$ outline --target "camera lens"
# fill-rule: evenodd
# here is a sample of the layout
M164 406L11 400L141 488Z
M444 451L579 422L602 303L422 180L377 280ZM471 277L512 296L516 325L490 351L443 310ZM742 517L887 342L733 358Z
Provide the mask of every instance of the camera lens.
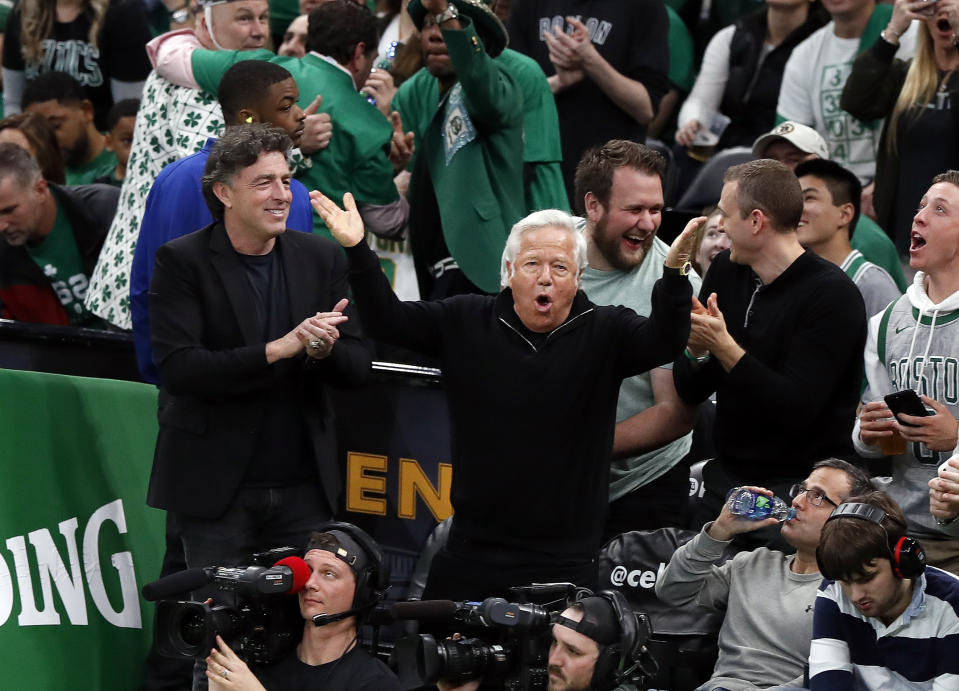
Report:
M249 629L247 616L243 611L224 606L210 607L200 602L177 602L168 601L158 603L157 614L157 643L162 653L170 655L197 656L205 656L215 643L215 635L219 634L226 640L232 642L235 637Z
M203 617L195 612L189 610L184 612L178 627L179 635L184 644L192 649L203 644L206 634L206 625Z
M441 671L440 678L454 682L463 682L483 676L495 678L509 669L509 660L506 652L501 645L491 645L478 638L461 640L444 640L438 644Z

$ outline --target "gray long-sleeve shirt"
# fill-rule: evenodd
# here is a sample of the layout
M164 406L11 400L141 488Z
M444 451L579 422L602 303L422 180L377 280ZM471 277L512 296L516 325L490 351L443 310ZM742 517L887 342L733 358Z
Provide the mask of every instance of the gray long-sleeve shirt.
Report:
M676 551L656 585L656 594L665 603L678 606L693 602L726 613L719 635L719 655L712 678L696 691L706 691L719 686L735 691L751 691L787 684L801 687L805 663L808 657L817 589L822 579L821 574L797 574L790 570L793 556L764 548L740 553L722 565L716 565L729 543L713 539L707 533L708 523L699 534Z

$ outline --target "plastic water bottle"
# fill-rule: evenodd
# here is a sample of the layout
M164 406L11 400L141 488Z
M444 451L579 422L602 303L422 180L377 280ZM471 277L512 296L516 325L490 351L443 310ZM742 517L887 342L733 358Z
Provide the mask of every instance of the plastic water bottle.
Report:
M726 503L732 514L741 517L751 520L762 520L772 517L782 522L792 520L795 516L796 511L783 500L778 497L770 497L742 487L731 490Z

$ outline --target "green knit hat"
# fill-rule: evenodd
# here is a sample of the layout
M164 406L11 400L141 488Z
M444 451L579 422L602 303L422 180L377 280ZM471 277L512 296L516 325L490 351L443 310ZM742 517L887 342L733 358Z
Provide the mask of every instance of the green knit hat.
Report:
M473 22L476 32L483 41L487 53L492 57L498 56L507 46L509 41L508 32L500 19L492 11L484 0L450 0L460 14L468 18ZM407 10L418 30L422 29L427 13L420 0L410 0Z

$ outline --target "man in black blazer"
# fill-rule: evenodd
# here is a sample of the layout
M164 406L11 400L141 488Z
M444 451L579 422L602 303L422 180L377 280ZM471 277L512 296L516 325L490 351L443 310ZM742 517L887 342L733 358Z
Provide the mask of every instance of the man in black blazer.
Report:
M285 231L291 198L287 157L291 144L285 132L265 124L230 128L211 151L203 179L203 194L215 220L210 226L170 242L158 249L149 298L152 349L160 375L159 430L148 495L148 505L170 511L180 527L188 568L248 564L251 552L286 544L303 544L311 531L335 514L342 485L326 384L354 386L363 382L370 369L371 353L347 307L347 266L341 250L327 238Z

